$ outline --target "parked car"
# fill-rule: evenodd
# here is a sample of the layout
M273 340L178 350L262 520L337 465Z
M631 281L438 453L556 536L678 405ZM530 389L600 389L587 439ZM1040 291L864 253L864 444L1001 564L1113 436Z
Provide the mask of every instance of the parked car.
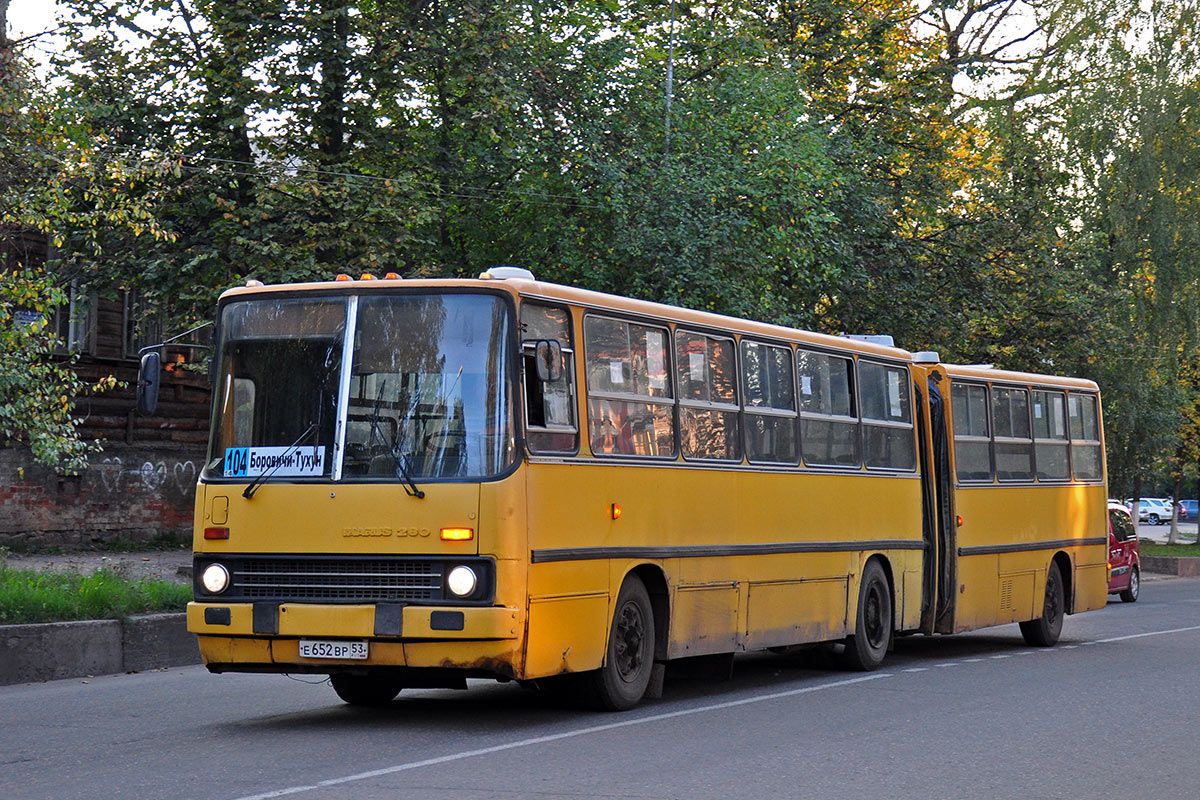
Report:
M1190 500L1181 500L1178 504L1178 519L1181 521L1197 521L1200 511L1197 500L1194 499Z
M1121 504L1110 502L1108 506L1109 575L1108 594L1119 594L1122 602L1136 602L1140 591L1140 570L1139 539L1129 511Z
M1138 521L1156 525L1168 524L1172 518L1173 510L1172 501L1154 498L1141 498L1139 502ZM1127 511L1131 511L1133 499L1126 499L1124 505Z

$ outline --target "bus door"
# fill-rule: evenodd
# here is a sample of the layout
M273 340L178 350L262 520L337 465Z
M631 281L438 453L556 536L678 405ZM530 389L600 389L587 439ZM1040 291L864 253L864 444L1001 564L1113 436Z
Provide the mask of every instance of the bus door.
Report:
M925 392L918 381L915 387L919 401L927 394L927 402L921 402L924 412L919 417L920 426L919 437L922 445L923 533L925 548L921 629L924 633L952 632L956 578L955 573L955 538L956 530L948 450L948 437L943 396L938 385L944 378L935 368L929 372Z

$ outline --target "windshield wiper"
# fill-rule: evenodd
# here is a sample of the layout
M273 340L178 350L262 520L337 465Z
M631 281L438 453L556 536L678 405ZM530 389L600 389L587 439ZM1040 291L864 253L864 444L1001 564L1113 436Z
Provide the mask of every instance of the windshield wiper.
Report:
M288 458L310 434L318 429L317 423L313 422L288 448L276 461L275 465L268 471L260 474L244 489L243 496L248 499L252 498L258 488L267 478L271 477Z
M371 425L368 442L368 448L373 441L377 432L387 447L395 465L396 477L404 482L404 488L407 495L421 499L425 498L425 494L416 484L406 467L394 441L390 441L384 434L379 425L379 410L386 385L386 381L382 381L379 388L370 419Z

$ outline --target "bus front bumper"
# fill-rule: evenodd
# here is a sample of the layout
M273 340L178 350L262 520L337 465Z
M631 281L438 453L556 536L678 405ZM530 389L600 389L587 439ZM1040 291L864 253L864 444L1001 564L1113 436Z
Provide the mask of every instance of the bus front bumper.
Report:
M393 604L326 605L287 603L230 603L190 602L187 607L188 630L196 635L345 638L385 638L395 640L500 640L517 638L520 630L518 609L506 607L424 606Z
M204 663L213 671L327 672L344 667L430 667L473 670L507 676L516 675L523 622L517 609L508 607L468 607L408 606L383 604L341 605L191 602L187 609L188 630L196 634ZM307 658L300 653L301 641L366 641L368 654L362 660Z

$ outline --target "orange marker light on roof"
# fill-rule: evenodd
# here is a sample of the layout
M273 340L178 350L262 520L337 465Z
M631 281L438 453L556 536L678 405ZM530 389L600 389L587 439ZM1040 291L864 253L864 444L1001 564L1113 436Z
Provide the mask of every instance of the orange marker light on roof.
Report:
M260 287L264 285L261 281L254 279L248 279L245 284L246 287Z
M395 272L388 272L384 277L385 280L399 280L400 276Z
M336 276L335 281L351 281L352 279L348 274L340 273Z
M440 538L445 541L469 541L473 539L474 535L473 529L469 528L442 528L440 534Z
M367 281L372 281L377 279L373 274L369 273L364 273L360 276L360 280Z

